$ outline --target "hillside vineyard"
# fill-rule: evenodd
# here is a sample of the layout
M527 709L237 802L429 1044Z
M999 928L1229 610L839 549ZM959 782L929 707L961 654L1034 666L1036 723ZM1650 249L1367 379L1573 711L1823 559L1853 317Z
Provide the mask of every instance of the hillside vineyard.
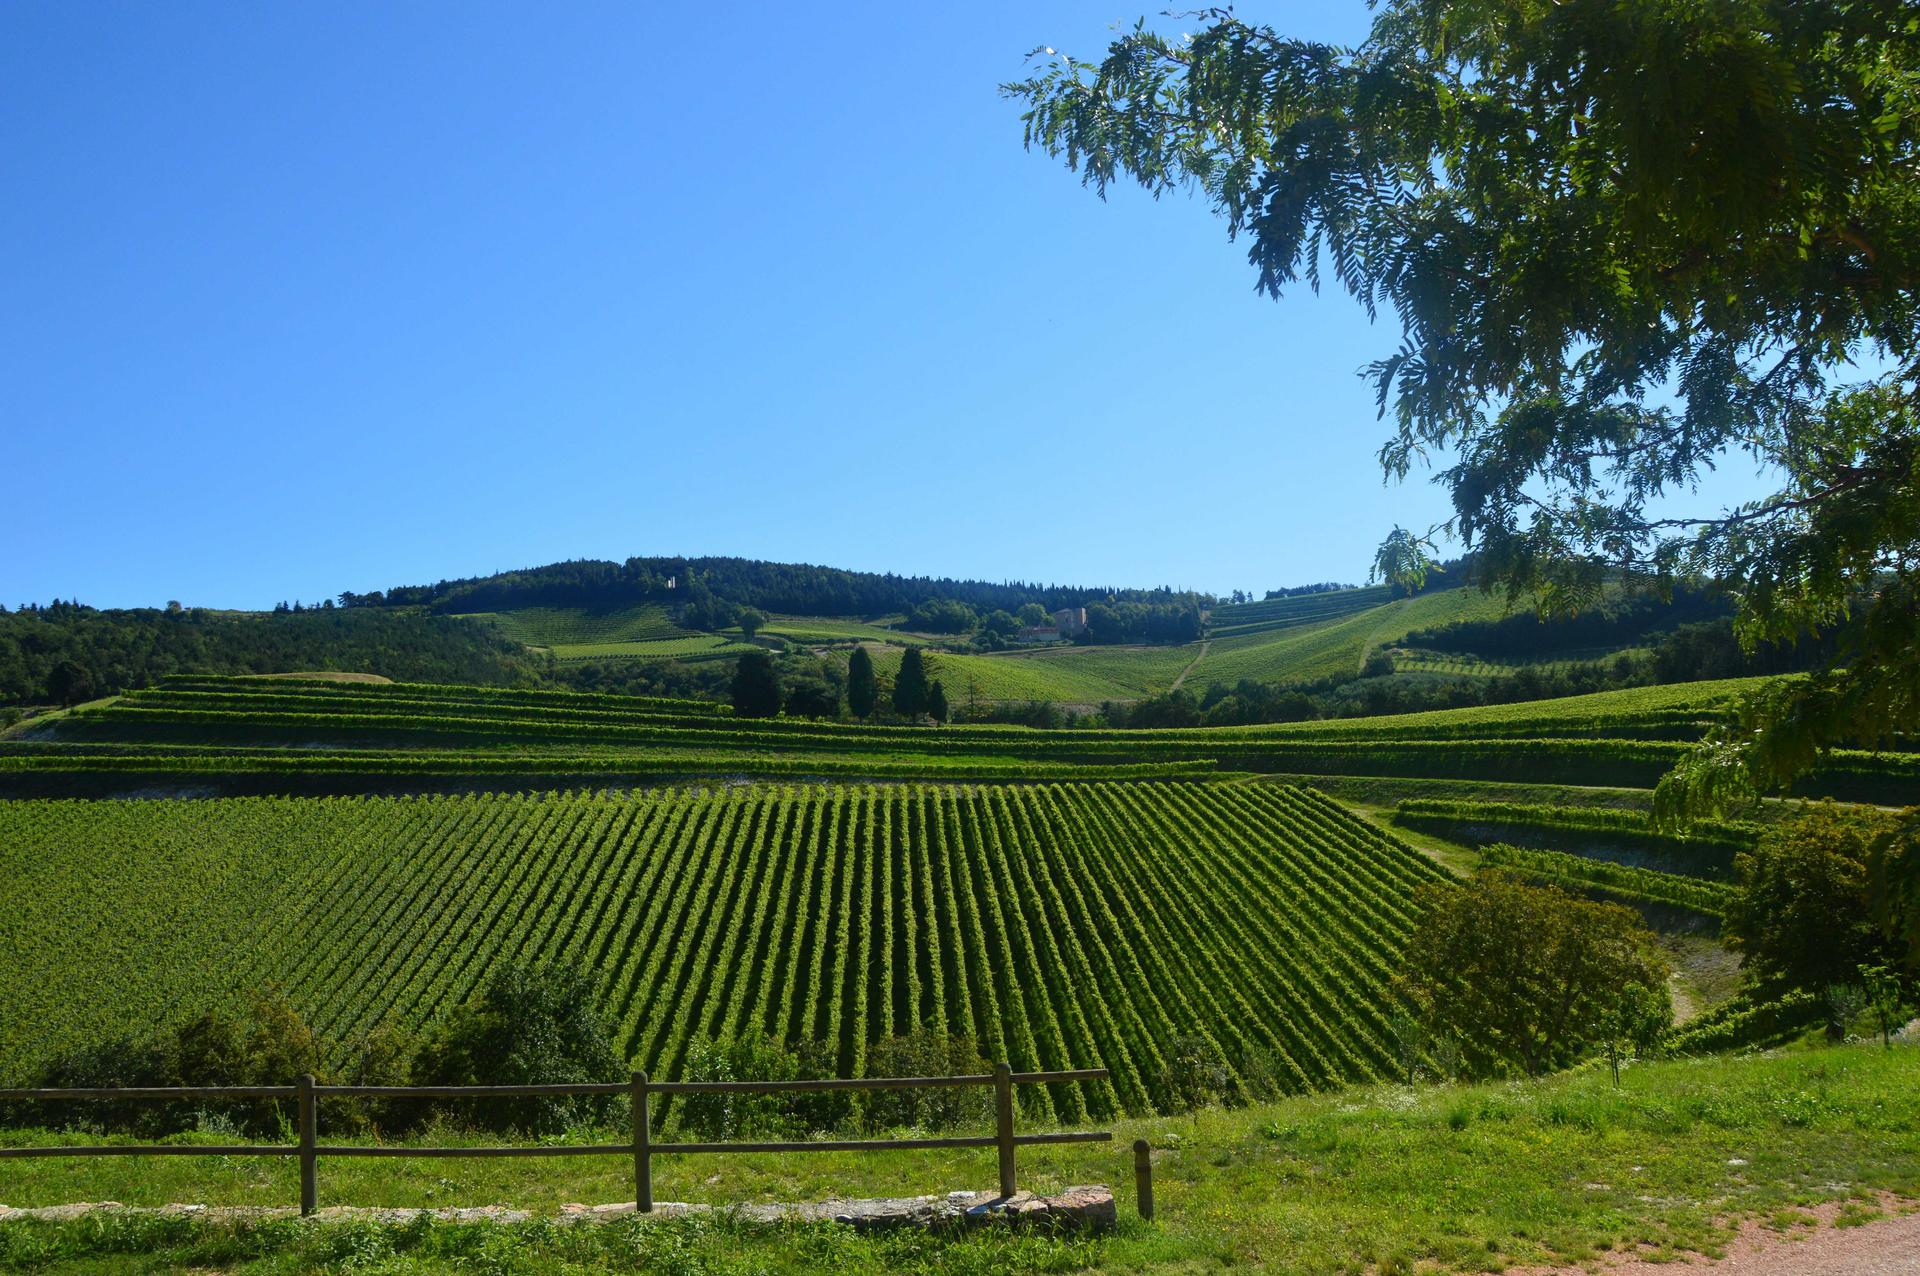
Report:
M597 976L619 1045L635 1067L676 1078L692 1040L756 1028L779 1040L830 1042L842 1075L861 1075L871 1043L923 1027L965 1035L1018 1069L1107 1066L1108 1086L1031 1088L1029 1116L1070 1120L1164 1107L1167 1058L1181 1036L1209 1036L1236 1066L1261 1066L1289 1091L1391 1075L1392 978L1416 886L1443 876L1430 862L1311 792L1277 786L1075 783L1025 786L755 786L617 794L0 802L0 868L16 883L0 956L0 1078L18 1083L46 1053L159 1026L273 980L341 1047L382 1022L419 1029L472 994L492 968L515 961L571 959Z

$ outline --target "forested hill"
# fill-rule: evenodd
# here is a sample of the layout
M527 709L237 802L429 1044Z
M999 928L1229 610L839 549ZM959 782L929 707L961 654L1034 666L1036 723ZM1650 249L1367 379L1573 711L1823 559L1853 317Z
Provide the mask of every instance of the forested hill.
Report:
M264 614L177 607L105 610L58 601L50 606L0 612L0 704L71 703L149 686L167 675L185 673L281 673L297 671L369 672L403 680L500 685L531 680L534 670L522 647L483 622L408 612L327 607Z
M643 602L694 603L708 597L782 614L825 616L879 615L906 612L935 599L952 599L983 611L1014 611L1031 602L1050 610L1109 600L1197 608L1211 601L1211 596L1184 590L1044 585L1022 582L993 582L851 571L824 566L724 557L634 557L622 563L600 560L576 560L491 575L340 597L347 606L421 605L441 614L508 611L528 607L613 608Z

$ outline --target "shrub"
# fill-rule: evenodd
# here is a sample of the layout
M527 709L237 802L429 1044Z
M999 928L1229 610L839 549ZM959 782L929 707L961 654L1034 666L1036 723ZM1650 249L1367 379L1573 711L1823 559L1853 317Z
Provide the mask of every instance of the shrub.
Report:
M1166 1052L1162 1087L1168 1111L1195 1111L1207 1105L1227 1100L1235 1094L1234 1075L1218 1045L1208 1036L1189 1034L1176 1038Z
M163 1040L128 1036L61 1054L48 1062L34 1081L38 1088L108 1088L165 1086L178 1084L171 1048ZM51 1129L81 1129L124 1132L151 1139L176 1132L189 1126L192 1112L180 1105L149 1101L72 1100L32 1104L0 1104L0 1112L19 1125L42 1125Z
M600 1011L597 986L583 972L565 965L513 965L495 972L478 998L455 1010L421 1052L414 1070L423 1085L498 1085L600 1083L626 1080L627 1070L616 1053ZM502 1132L557 1133L580 1121L609 1119L615 1096L538 1096L485 1100L468 1118L485 1128Z
M863 1121L871 1129L914 1127L931 1130L991 1123L993 1107L992 1090L983 1086L870 1091L865 1095ZM972 1039L923 1029L910 1034L884 1038L868 1049L866 1075L886 1077L915 1076L982 1075L993 1070Z
M793 1138L804 1132L793 1108L791 1095L776 1093L722 1092L687 1094L681 1113L682 1124L689 1132L706 1141ZM779 1081L799 1078L799 1058L756 1031L741 1036L699 1039L690 1046L682 1076L687 1081Z

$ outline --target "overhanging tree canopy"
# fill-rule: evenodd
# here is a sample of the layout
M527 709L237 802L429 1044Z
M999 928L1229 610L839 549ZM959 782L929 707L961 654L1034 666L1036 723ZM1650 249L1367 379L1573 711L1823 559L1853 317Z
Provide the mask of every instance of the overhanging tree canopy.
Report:
M1584 606L1619 571L1661 585L1700 575L1721 580L1737 596L1741 637L1751 643L1842 625L1854 640L1835 669L1764 692L1662 787L1663 810L1682 816L1785 782L1838 739L1878 740L1920 726L1920 13L1905 0L1729 0L1708 6L1634 0L1400 0L1382 5L1367 42L1352 50L1292 39L1218 9L1201 14L1198 32L1171 38L1137 24L1093 64L1045 49L1036 75L1005 90L1025 103L1026 142L1064 160L1099 192L1124 176L1156 193L1197 188L1243 240L1264 293L1331 276L1370 312L1390 306L1405 334L1397 350L1364 369L1393 425L1380 460L1398 478L1427 453L1445 453L1455 516L1422 543L1401 533L1382 552L1395 574L1418 577L1432 536L1443 530L1475 548L1482 580L1557 613ZM1775 494L1733 510L1667 514L1661 499L1689 491L1702 472L1742 453L1781 475Z

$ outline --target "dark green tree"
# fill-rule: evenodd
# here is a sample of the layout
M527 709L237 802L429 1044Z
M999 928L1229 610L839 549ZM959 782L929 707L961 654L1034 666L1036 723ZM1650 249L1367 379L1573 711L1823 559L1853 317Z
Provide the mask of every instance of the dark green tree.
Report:
M1449 883L1422 887L1416 898L1418 920L1405 952L1401 985L1422 1013L1431 1034L1459 1040L1471 1070L1492 1074L1515 1068L1533 1076L1572 1064L1628 1030L1641 1041L1663 1032L1673 1021L1666 966L1655 947L1655 939L1636 914L1622 906L1576 898L1556 888L1530 885L1503 873L1484 872L1462 887Z
M791 715L823 719L836 718L840 713L841 698L839 688L823 677L806 675L792 680L786 688L785 711Z
M768 620L767 616L756 608L746 607L739 611L737 621L744 638L751 641Z
M1848 640L1818 674L1760 691L1661 786L1661 817L1680 820L1780 786L1836 743L1920 728L1920 94L1920 30L1910 0L1733 0L1709 6L1626 0L1526 4L1463 0L1392 0L1357 49L1301 41L1214 8L1196 33L1170 38L1136 24L1095 64L1053 52L1007 94L1023 101L1026 144L1061 158L1098 192L1126 177L1157 193L1192 187L1213 204L1270 295L1329 277L1372 314L1384 304L1404 329L1399 347L1364 370L1392 427L1380 459L1396 478L1436 453L1454 517L1424 535L1395 529L1378 565L1393 582L1417 588L1439 532L1470 546L1477 578L1552 615L1586 608L1618 574L1660 588L1698 575L1723 581L1737 601L1739 634L1746 644L1838 627ZM1730 462L1781 476L1777 492L1732 510L1675 508L1705 471Z
M945 724L950 718L950 709L948 700L941 681L935 678L928 687L926 706L926 713L938 723Z
M70 706L93 698L96 694L92 677L83 666L72 660L63 660L54 666L47 678L47 686L50 695L61 705Z
M926 709L928 700L928 681L923 657L919 647L908 647L903 652L893 691L893 705L898 712L909 718L917 718Z
M571 966L514 964L494 972L477 998L454 1011L423 1049L413 1068L419 1083L429 1085L524 1085L625 1081L628 1072L614 1048L596 983L583 971ZM538 1096L491 1100L459 1115L495 1129L554 1134L583 1119L605 1116L609 1105L603 1097Z
M1876 922L1868 865L1876 842L1894 823L1886 815L1823 803L1768 831L1753 851L1735 857L1739 885L1722 924L1727 944L1740 952L1747 976L1770 994L1798 988L1822 994L1829 986L1854 984L1863 965L1892 963L1899 950ZM1844 1024L1838 1014L1829 1017L1829 1033L1844 1036Z
M752 651L744 654L738 659L731 687L731 700L736 714L743 717L762 718L777 716L784 700L780 676L770 653L763 651Z
M849 709L856 719L866 719L872 716L878 704L878 688L873 662L870 654L864 646L857 646L850 657L848 674L847 695Z

